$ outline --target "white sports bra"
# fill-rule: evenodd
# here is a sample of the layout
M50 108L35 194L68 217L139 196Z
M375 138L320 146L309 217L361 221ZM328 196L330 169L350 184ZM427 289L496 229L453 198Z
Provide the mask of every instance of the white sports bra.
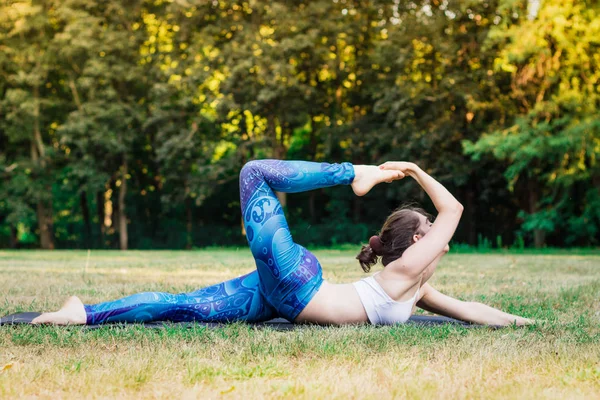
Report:
M415 301L419 294L420 286L413 297L405 301L395 301L388 295L377 281L372 276L353 283L358 293L360 299L366 311L369 321L374 325L388 325L398 323L404 323L410 318Z

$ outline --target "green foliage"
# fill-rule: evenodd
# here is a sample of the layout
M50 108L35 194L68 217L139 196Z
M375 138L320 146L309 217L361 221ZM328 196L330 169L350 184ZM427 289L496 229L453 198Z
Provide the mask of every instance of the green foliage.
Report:
M600 78L600 60L597 56L600 15L598 7L589 7L578 1L544 1L537 17L509 27L498 27L490 33L488 41L502 46L494 61L495 70L510 72L512 113L502 128L483 135L476 142L464 141L464 149L476 160L486 153L508 162L504 174L512 191L520 183L528 186L530 200L528 206L518 214L524 221L522 229L527 232L541 231L566 234L566 243L599 243L597 234L600 224L595 211L597 194L600 189L598 156L600 152L600 96L596 83ZM571 204L575 198L578 202L577 206Z
M7 1L0 5L0 246L186 248L220 244L243 244L236 181L240 167L250 159L269 157L375 164L392 158L417 161L453 192L467 207L455 240L473 245L502 248L502 243L540 246L597 245L600 228L600 126L598 103L600 17L595 3L551 0L542 2L537 14L532 16L526 0L371 2L317 0L309 2L222 0L208 2L160 1L104 2L39 0ZM417 200L431 206L418 186L409 181L374 190L367 198L356 199L341 188L291 196L286 206L297 241L322 245L364 241L400 202Z

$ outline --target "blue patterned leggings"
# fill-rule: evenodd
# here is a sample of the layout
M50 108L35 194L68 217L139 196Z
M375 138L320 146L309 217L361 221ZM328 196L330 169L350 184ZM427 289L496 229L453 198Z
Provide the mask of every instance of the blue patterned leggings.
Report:
M274 191L293 193L342 184L350 184L354 178L354 169L351 163L334 164L297 161L261 160L248 162L240 172L240 192L242 215L250 248L255 260L257 269L246 275L188 293L175 294L154 292L139 293L118 300L85 306L88 325L109 322L189 321L216 322L244 321L257 322L279 317L293 321L317 292L323 282L321 267L315 256L303 247L293 242L283 211Z

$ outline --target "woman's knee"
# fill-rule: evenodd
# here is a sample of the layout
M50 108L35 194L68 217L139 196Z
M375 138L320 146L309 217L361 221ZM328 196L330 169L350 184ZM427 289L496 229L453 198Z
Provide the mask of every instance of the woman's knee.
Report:
M251 160L253 161L248 161L242 168L240 172L240 177L245 177L249 175L253 175L260 171L260 165L258 161L256 160Z

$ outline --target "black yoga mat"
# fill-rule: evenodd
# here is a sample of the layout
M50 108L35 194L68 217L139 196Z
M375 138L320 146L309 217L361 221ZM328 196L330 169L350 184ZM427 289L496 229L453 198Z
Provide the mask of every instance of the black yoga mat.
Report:
M445 317L413 315L407 323L412 325L427 326L454 325L468 328L473 327L482 327L482 325L471 324L461 321ZM203 326L209 328L223 327L226 324L220 323L194 322L177 322L160 321L156 322L144 323L143 326L149 328L163 328L172 326L181 327ZM276 330L291 330L313 325L294 324L282 318L279 318L259 323L251 323L250 326L260 328L270 328ZM5 325L13 325L30 324L33 319L40 315L40 313L32 312L21 313L13 314L0 318L0 326ZM90 329L99 328L105 326L123 326L127 324L114 323L113 324L91 325L85 325L84 327ZM493 328L499 328L494 326L486 326Z

